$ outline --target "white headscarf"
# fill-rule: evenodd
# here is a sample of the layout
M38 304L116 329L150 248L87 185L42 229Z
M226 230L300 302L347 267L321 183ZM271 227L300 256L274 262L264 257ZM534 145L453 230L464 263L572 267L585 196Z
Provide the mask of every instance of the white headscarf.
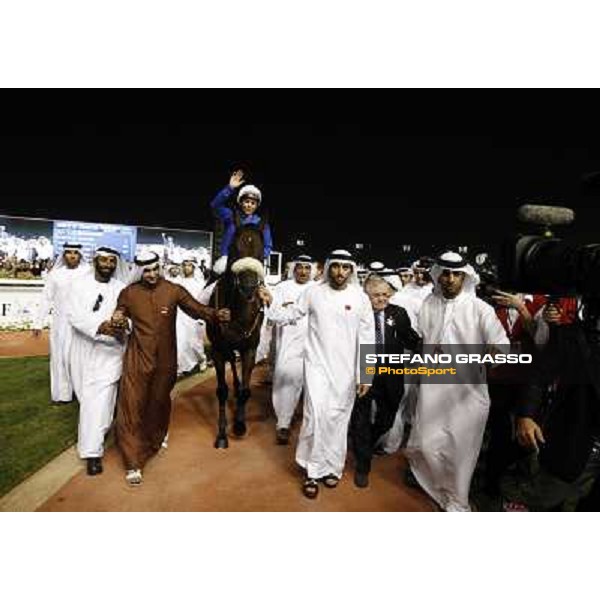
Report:
M397 292L402 289L403 285L401 280L398 274L392 269L384 269L379 275Z
M395 272L391 269L386 268L383 262L376 261L369 264L369 271L364 283L365 291L367 285L372 278L376 278L384 281L390 285L395 291L399 291L399 279Z
M63 246L63 251L57 259L52 269L52 270L67 269L67 264L64 256L67 251L74 250L78 252L81 257L80 268L86 266L84 263L84 259L82 251L82 244L66 242Z
M350 252L343 250L334 250L328 257L325 263L324 269L323 280L324 283L330 284L330 280L329 275L332 264L336 264L349 265L353 267L353 272L349 280L349 285L353 285L360 286L357 264Z
M311 269L311 280L313 280L316 275L316 265L311 257L307 255L300 255L296 257L288 265L287 280L295 280L294 276L295 270L298 265L310 265Z
M180 267L184 259L184 256L182 252L178 249L177 249L170 253L169 258L169 263L173 264Z
M193 254L188 252L183 255L182 260L182 267L185 262L191 263L195 266L193 277L197 282L204 286L206 282L203 274L198 264L196 256ZM182 269L182 273L181 277L185 280L186 278Z
M436 261L432 261L429 257L422 257L416 261L412 264L411 268L414 274L415 271L423 271L430 272L432 264Z
M370 263L368 268L369 274L379 274L386 269L384 263L379 261L375 261L375 262Z
M135 261L130 273L129 283L131 284L136 283L141 281L145 270L153 268L156 266L160 266L160 258L157 253L148 251L143 251L140 255L136 256Z
M129 283L130 275L130 271L129 266L126 261L123 260L120 254L116 249L107 246L103 246L96 249L94 256L96 257L103 256L113 256L117 258L117 266L113 277L125 284Z
M446 252L439 257L431 270L431 277L434 283L434 294L442 296L441 286L439 284L439 278L445 269L455 272L461 272L466 274L464 285L460 295L465 295L476 296L476 289L480 282L480 279L474 268L459 254L455 252Z

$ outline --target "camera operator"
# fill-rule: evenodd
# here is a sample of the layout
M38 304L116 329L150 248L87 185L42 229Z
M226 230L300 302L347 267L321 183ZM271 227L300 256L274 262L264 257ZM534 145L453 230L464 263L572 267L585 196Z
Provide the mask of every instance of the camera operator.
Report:
M498 498L500 494L500 481L507 468L517 460L522 452L515 440L515 401L523 392L523 387L529 372L523 365L518 366L519 371L509 364L489 370L488 381L491 404L488 426L488 444L485 457L484 486L485 492L492 498ZM489 286L486 292L489 303L493 305L497 316L502 324L509 339L512 350L518 352L533 353L536 328L535 316L545 304L545 297L504 292Z
M536 346L543 347L549 343L550 329L551 325L570 325L576 322L578 318L579 306L579 302L577 298L572 296L568 297L546 296L542 307L544 310L539 309L535 317L535 338Z
M588 496L600 472L600 300L588 298L583 301L582 319L573 318L574 299L567 298L549 302L542 313L549 332L548 342L537 362L533 380L517 404L517 439L522 446L536 453L535 471L527 485L512 493L511 500L523 503L532 510L575 510L579 501ZM544 403L549 385L553 390L549 405L544 411Z

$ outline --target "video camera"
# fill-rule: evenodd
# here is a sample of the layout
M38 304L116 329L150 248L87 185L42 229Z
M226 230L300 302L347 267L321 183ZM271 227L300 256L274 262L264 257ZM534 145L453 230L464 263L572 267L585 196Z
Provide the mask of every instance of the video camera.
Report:
M560 297L577 296L582 297L583 305L582 321L600 334L600 244L591 244L581 245L555 237L552 228L573 224L575 217L574 211L568 208L548 206L525 205L520 208L518 215L521 221L530 225L545 228L541 235L523 235L504 248L501 264L501 278L503 283L522 292L547 296L548 304L558 304Z
M543 294L554 296L571 296L575 295L600 298L600 244L580 245L554 237L551 228L572 224L576 215L571 209L561 207L526 205L518 209L521 222L546 229L542 235L524 235L504 249L501 265L501 279L513 288L523 292Z

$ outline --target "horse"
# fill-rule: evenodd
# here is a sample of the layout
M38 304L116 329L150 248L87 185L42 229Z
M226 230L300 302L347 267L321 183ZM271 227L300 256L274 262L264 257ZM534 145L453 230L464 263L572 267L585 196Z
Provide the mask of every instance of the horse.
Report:
M258 290L264 281L264 243L261 226L245 225L238 228L231 247L226 271L217 284L210 303L211 307L217 309L228 308L231 312L231 319L229 323L207 325L207 333L212 345L212 353L218 380L217 395L219 403L218 435L215 444L215 449L225 449L229 448L227 409L229 390L226 379L226 366L229 361L232 370L236 403L233 432L236 437L241 438L247 434L246 415L247 404L251 397L251 379L256 363L256 355L264 318L263 304L258 295ZM240 381L236 363L236 350L241 356L242 376Z

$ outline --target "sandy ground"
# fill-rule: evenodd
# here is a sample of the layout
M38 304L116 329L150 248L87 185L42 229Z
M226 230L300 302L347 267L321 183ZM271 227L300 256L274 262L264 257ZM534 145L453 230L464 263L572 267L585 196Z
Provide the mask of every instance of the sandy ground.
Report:
M19 357L42 356L47 356L49 352L49 345L48 332L43 332L39 338L34 338L32 332L0 332L0 357Z
M278 447L275 443L275 424L270 408L270 387L261 384L262 372L258 371L249 413L249 435L243 440L231 439L230 450L217 452L213 447L216 428L217 402L214 395L215 379L209 379L182 393L175 399L170 446L147 466L144 485L136 489L129 488L124 481L124 474L118 451L112 447L106 454L104 476L89 479L81 470L63 488L40 507L41 511L85 512L90 511L181 512L246 511L291 512L318 511L433 511L432 504L424 495L403 485L402 478L406 461L399 455L375 459L371 487L367 490L358 490L353 486L351 460L346 476L337 490L323 489L316 502L305 499L300 490L301 477L294 460L295 442L289 447Z

